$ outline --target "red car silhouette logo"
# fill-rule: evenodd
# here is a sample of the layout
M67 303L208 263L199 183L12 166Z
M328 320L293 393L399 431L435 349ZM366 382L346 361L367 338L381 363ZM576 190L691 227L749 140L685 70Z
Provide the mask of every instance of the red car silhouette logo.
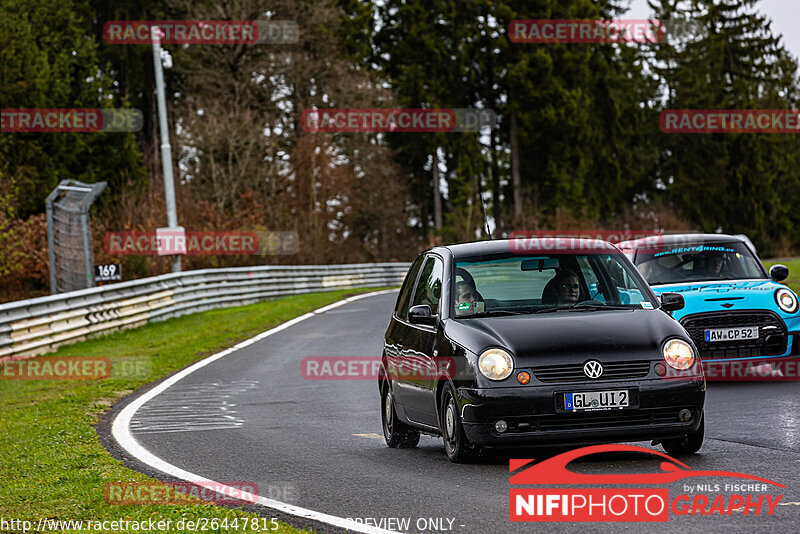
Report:
M609 444L585 447L566 452L540 462L510 477L510 484L542 485L547 484L665 484L686 478L704 476L742 478L767 483L782 488L787 487L772 480L737 472L723 471L693 470L687 465L662 452L638 446ZM599 453L616 451L629 452L638 452L658 456L666 460L660 463L661 472L641 474L580 474L567 469L567 464L581 457ZM511 472L534 461L533 459L511 459L509 466Z

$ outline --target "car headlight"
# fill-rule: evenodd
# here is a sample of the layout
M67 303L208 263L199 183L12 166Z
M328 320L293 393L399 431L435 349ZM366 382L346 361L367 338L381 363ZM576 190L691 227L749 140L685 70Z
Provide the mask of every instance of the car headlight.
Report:
M677 370L682 370L689 369L693 364L695 360L695 356L692 348L690 344L680 339L671 339L663 346L663 356L667 364Z
M478 367L481 373L488 379L498 381L507 378L513 371L514 367L513 360L508 352L498 348L493 348L485 351L481 354L478 360Z
M784 288L782 289L778 289L775 293L775 299L780 309L788 313L794 313L798 308L798 301L796 296L789 290Z

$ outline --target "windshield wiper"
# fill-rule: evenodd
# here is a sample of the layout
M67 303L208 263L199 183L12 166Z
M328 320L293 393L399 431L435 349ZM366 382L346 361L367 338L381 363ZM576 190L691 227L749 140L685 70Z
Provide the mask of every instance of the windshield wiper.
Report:
M563 309L565 308L552 307L548 307L550 308L545 308L537 310L532 312L533 314L546 313L550 313L559 311L559 309Z
M524 315L525 313L520 311L499 309L494 309L492 310L487 310L483 312L472 315L473 317L478 316L513 315Z
M566 309L570 310L583 311L606 310L628 310L633 309L626 306L618 305L596 304L578 304L572 307Z

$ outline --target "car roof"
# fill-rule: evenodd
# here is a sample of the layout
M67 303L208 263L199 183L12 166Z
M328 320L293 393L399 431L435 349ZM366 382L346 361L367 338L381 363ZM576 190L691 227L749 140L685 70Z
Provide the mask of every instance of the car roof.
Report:
M558 252L555 246L557 240L569 239L571 244L585 250L604 250L613 249L614 245L602 240L565 237L553 238L549 237L541 238L537 237L535 243L539 247L521 248L515 246L515 239L497 239L455 244L431 248L434 252L438 249L445 249L451 253L455 259L484 254L497 254L507 252L522 254L536 254ZM529 241L523 240L527 247L533 244Z
M659 238L659 245L666 247L690 244L711 243L743 243L742 239L735 236L724 234L714 234L688 233L686 234L673 234L656 236ZM619 248L625 248L629 249L636 248L640 245L651 245L653 236L616 243Z

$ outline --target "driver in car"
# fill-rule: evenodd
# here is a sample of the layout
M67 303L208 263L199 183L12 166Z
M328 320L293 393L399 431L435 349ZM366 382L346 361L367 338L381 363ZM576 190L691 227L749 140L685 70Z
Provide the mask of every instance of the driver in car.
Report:
M456 285L456 304L455 309L456 316L460 316L472 314L479 311L476 305L481 301L476 290L469 282L463 281L459 281Z
M569 270L562 270L557 273L553 279L557 301L557 306L571 306L579 302L581 286L577 275L573 272Z
M723 256L719 255L715 255L707 259L706 266L707 276L717 277L720 275L724 265L724 260Z

